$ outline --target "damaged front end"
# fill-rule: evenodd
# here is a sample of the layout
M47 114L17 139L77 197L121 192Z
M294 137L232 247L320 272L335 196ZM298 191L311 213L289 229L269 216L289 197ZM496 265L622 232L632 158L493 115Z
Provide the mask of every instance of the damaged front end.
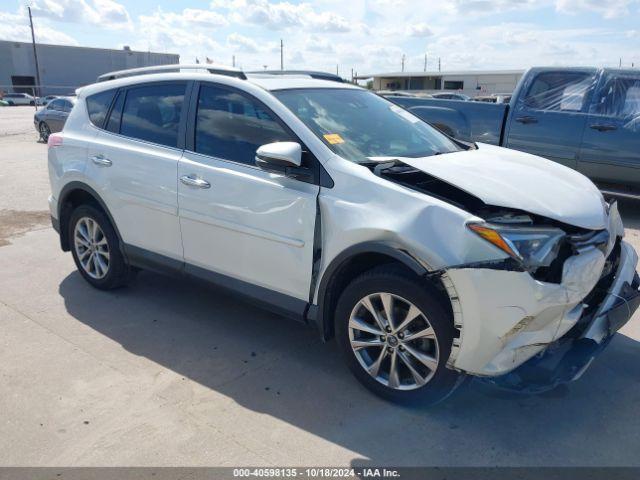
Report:
M467 223L469 231L492 244L501 252L500 259L450 266L438 272L451 300L455 326L460 334L454 340L448 366L485 379L504 388L538 393L578 378L598 353L608 344L613 334L627 322L640 303L640 280L636 274L637 256L633 248L622 240L624 229L615 203L606 206L606 224L596 229L588 229L525 211L486 204L478 196L400 161L376 164L374 172L381 177L445 201L473 214L483 221Z

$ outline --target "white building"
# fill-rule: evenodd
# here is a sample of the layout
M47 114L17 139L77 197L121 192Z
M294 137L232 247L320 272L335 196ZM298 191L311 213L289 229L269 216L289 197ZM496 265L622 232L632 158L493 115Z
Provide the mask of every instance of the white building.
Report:
M439 91L454 91L474 97L480 95L490 95L496 93L512 93L525 70L494 70L492 71L450 71L404 72L382 73L357 76L357 80L373 80L373 90L399 90L415 92L432 93Z

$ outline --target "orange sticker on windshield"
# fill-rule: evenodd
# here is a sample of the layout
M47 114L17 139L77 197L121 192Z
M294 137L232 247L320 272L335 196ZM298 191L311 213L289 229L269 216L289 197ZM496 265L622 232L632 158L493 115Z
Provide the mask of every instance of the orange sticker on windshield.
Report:
M338 134L326 134L322 136L326 139L325 140L331 144L340 144L344 143L344 139Z

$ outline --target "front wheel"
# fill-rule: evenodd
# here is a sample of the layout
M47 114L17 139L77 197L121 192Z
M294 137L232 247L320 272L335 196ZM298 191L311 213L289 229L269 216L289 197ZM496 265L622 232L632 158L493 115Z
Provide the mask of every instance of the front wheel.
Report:
M335 318L336 337L342 353L351 371L368 389L385 398L394 401L433 404L446 398L460 383L461 375L445 367L451 351L454 333L453 322L430 287L410 272L395 266L382 266L369 271L354 280L344 291L338 302Z

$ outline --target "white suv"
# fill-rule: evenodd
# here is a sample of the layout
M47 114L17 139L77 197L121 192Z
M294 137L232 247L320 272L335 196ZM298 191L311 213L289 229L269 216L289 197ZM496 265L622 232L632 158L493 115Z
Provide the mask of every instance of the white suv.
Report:
M621 239L624 231L615 203L606 203L597 188L582 174L539 157L487 145L462 143L443 135L414 115L375 94L352 85L295 76L244 75L232 70L215 74L192 71L125 74L81 89L63 132L49 137L50 209L64 251L71 251L79 272L94 288L109 289L125 285L132 271L145 268L198 276L289 316L316 326L325 340L335 337L350 369L365 386L388 399L433 402L448 396L467 375L485 377L502 386L522 390L540 390L576 378L639 306L636 251Z

